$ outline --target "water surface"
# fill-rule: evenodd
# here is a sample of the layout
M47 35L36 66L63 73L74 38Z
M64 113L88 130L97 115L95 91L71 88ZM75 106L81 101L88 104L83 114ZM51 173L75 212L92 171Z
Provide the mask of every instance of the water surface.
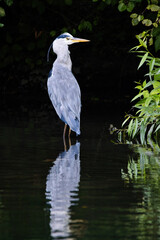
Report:
M143 149L133 149L129 146L125 145L117 145L112 143L112 136L110 136L107 129L112 121L120 121L118 116L103 116L91 114L90 116L83 116L81 126L82 135L79 139L72 138L72 144L70 148L67 141L67 150L64 149L61 135L62 129L62 125L53 113L43 114L33 112L29 113L3 114L1 118L0 135L0 240L12 240L25 239L29 240L56 239L90 239L94 240L105 239L136 239L140 240L147 239L160 239L160 192L159 188L160 174L160 159L158 154L152 154Z

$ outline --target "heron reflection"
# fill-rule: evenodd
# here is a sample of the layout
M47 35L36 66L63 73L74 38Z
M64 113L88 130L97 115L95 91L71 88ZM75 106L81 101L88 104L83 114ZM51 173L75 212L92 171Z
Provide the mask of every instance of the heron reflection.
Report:
M55 238L56 237L66 237L70 235L71 231L69 224L70 218L70 209L69 211L70 206L75 205L79 199L78 198L78 190L80 178L80 143L78 142L74 145L70 146L69 150L64 152L60 153L56 160L47 177L46 186L46 197L50 204L50 220L51 236Z

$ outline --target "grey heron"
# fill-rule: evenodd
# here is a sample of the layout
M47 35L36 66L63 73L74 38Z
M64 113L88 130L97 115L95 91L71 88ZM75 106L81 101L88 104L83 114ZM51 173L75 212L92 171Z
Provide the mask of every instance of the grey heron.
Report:
M80 135L80 123L81 101L81 93L80 88L75 77L72 72L72 62L70 56L70 52L67 46L74 43L85 42L90 42L86 39L77 38L68 33L63 33L55 39L48 50L47 59L49 59L49 52L52 47L55 54L56 52L57 57L53 64L51 71L49 72L47 84L48 92L51 101L59 118L65 123L64 128L63 134L63 138L65 138L66 130L68 124L69 127L69 132L68 136L70 137L71 130L75 132L78 135Z

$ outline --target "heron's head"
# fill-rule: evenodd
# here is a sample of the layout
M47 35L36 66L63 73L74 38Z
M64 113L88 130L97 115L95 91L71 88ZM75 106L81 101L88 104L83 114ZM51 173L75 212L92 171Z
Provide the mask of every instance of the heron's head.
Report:
M70 34L68 33L64 33L62 34L55 39L55 41L61 43L59 44L63 44L70 45L74 43L85 42L89 42L90 40L79 38L74 37Z
M68 48L67 46L72 44L75 43L85 42L89 42L90 40L79 38L74 37L70 34L68 33L64 33L60 35L53 41L53 42L50 47L48 51L47 58L48 60L49 58L49 53L52 46L53 48L53 50L56 54L62 47L64 48L66 46Z

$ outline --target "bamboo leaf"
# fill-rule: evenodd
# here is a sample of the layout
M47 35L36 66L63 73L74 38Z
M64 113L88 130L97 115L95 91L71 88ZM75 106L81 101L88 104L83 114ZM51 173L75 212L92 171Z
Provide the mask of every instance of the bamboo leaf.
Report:
M134 128L132 134L132 138L134 138L137 133L138 127L138 119L136 117L134 124Z
M151 73L154 67L155 62L155 58L154 58L150 61L149 70Z
M131 101L133 101L142 96L143 94L143 92L140 93L134 97Z
M123 121L122 126L123 127L128 120L129 120L130 116L129 116Z
M140 138L141 144L144 144L145 140L146 126L145 127L144 122L142 122L140 128Z
M145 106L148 107L148 106L152 100L152 97L148 97L145 102Z
M146 60L148 56L148 51L142 58L138 67L138 69L143 65Z
M156 133L160 128L160 123L155 130L154 133Z
M151 138L151 134L152 135L155 124L152 124L148 132L147 137L147 138Z
M133 120L132 118L129 124L127 132L128 132L128 136L130 137L132 133L133 121Z
M144 86L144 90L145 89L152 85L153 83L153 81L150 81Z

